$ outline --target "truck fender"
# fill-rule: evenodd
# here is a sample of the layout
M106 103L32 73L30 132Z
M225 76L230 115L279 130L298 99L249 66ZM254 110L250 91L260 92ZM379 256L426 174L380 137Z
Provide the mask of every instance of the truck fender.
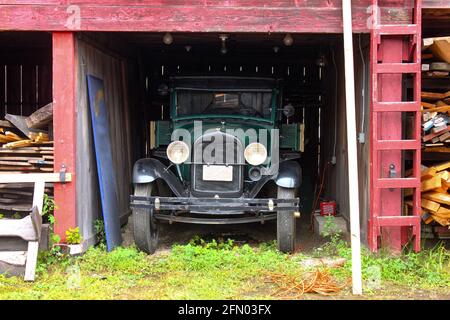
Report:
M158 160L151 158L144 158L138 160L133 167L133 171L132 180L134 184L150 183L158 179L163 179L176 196L181 197L185 196L185 191L182 184L172 171L168 170L168 168Z
M297 188L301 186L302 180L302 169L299 163L295 161L289 160L280 163L278 173L275 179L275 182L278 186L286 188Z

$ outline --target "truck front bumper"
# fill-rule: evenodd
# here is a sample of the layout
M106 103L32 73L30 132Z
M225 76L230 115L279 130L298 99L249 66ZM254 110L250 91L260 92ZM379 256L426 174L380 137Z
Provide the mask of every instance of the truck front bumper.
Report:
M162 220L170 222L194 223L203 224L234 224L259 222L263 223L266 221L276 219L277 215L277 211L282 211L299 212L299 198L287 199L259 198L205 198L183 197L144 197L131 195L130 208L143 208L150 209L156 220ZM194 214L195 216L186 216L186 214Z

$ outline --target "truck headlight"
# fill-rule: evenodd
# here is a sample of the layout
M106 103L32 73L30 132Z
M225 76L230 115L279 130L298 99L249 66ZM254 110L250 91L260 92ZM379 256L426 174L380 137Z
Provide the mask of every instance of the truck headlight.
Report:
M245 148L244 154L245 160L250 164L256 166L262 164L266 161L267 157L267 150L266 148L263 144L255 142L250 144Z
M185 142L181 141L172 141L168 146L166 152L168 158L172 163L176 164L180 164L188 160L189 156L189 147Z

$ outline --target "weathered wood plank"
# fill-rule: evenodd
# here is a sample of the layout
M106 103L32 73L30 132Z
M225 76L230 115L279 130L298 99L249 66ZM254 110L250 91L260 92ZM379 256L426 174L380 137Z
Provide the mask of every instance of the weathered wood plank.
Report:
M237 1L225 2L183 2L163 1L159 4L154 2L140 2L135 5L123 2L121 4L76 2L65 5L51 1L47 3L35 3L31 1L31 5L15 4L18 2L2 2L12 4L1 8L2 16L0 20L0 30L30 30L63 31L78 30L101 31L136 31L159 32L165 31L216 32L300 32L323 33L342 33L342 20L341 1L304 1L278 1L278 6L268 1L261 2L255 1L249 1L244 5ZM353 6L353 32L369 32L367 21L371 18L370 1L357 1ZM382 8L382 16L387 18L384 23L396 23L409 21L409 10L404 7L402 1L392 1L392 7Z
M39 242L37 241L30 241L28 244L27 256L25 268L25 273L24 280L27 281L34 281L35 277L35 274L37 259L39 247Z
M12 124L24 134L28 137L32 131L37 133L42 131L35 129L31 129L27 127L26 121L24 116L8 114L5 114L5 119L12 123Z
M53 119L53 105L54 104L50 103L45 106L32 113L32 114L25 119L28 127L36 129L37 128L41 128L49 124Z
M33 241L38 240L38 235L37 235L33 226L31 215L21 219L2 219L0 223L0 237L19 237L25 240L29 241Z
M4 174L0 174L0 183L34 183L35 181L56 182L60 182L60 177L59 173L51 173L45 174L41 173L31 174L10 174L6 173ZM69 183L72 179L71 173L65 173L65 181Z
M185 0L94 0L71 0L70 4L78 5L105 6L141 6L194 7L227 7L256 8L260 7L269 8L289 8L324 7L342 8L342 0L329 0L325 1L321 0L203 0L199 1ZM11 5L15 4L30 5L59 5L63 2L59 0L0 0L0 4L7 4ZM406 0L384 0L382 5L389 6L402 6ZM353 6L367 6L371 4L371 0L352 0ZM430 2L435 0L424 0L424 3Z

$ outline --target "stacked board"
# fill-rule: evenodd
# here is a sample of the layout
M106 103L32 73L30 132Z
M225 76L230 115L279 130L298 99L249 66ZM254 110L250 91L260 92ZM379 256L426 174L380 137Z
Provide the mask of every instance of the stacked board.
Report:
M53 153L53 146L48 144L38 146L20 147L12 149L2 147L0 150L0 172L18 173L39 172L53 172L53 162L54 158Z
M431 83L432 91L428 88L424 89L423 83L421 95L422 104L422 131L423 129L422 141L425 152L439 152L450 153L450 119L449 121L450 109L450 37L442 37L440 38L428 38L423 40L422 67L423 75L422 73L423 82L427 80L427 85ZM433 85L433 81L445 84L443 86Z
M442 163L430 167L422 166L421 177L421 203L422 209L421 214L423 222L428 225L441 226L446 227L450 226L450 195L449 191L450 187L450 161ZM405 193L406 199L405 203L409 209L413 206L413 202L411 198L412 194L412 190L407 190Z
M33 192L34 186L28 183L2 184L0 182L0 209L5 211L18 212L27 212L31 211L31 207L33 198ZM44 191L51 199L53 196L53 183L46 183Z
M50 103L28 117L7 114L4 120L0 120L0 174L15 173L34 173L53 172L54 162L53 140L50 139L52 135L51 130L52 107ZM33 184L0 184L0 210L15 212L23 212L30 211L33 195ZM45 193L52 198L53 188L52 184L46 184L46 188Z
M422 236L428 238L450 238L450 196L449 191L450 179L450 126L450 37L441 37L437 38L423 38L422 53L422 90L421 94L422 118L422 169L421 178L422 228ZM412 200L408 197L412 192L406 192L406 209L411 210Z

